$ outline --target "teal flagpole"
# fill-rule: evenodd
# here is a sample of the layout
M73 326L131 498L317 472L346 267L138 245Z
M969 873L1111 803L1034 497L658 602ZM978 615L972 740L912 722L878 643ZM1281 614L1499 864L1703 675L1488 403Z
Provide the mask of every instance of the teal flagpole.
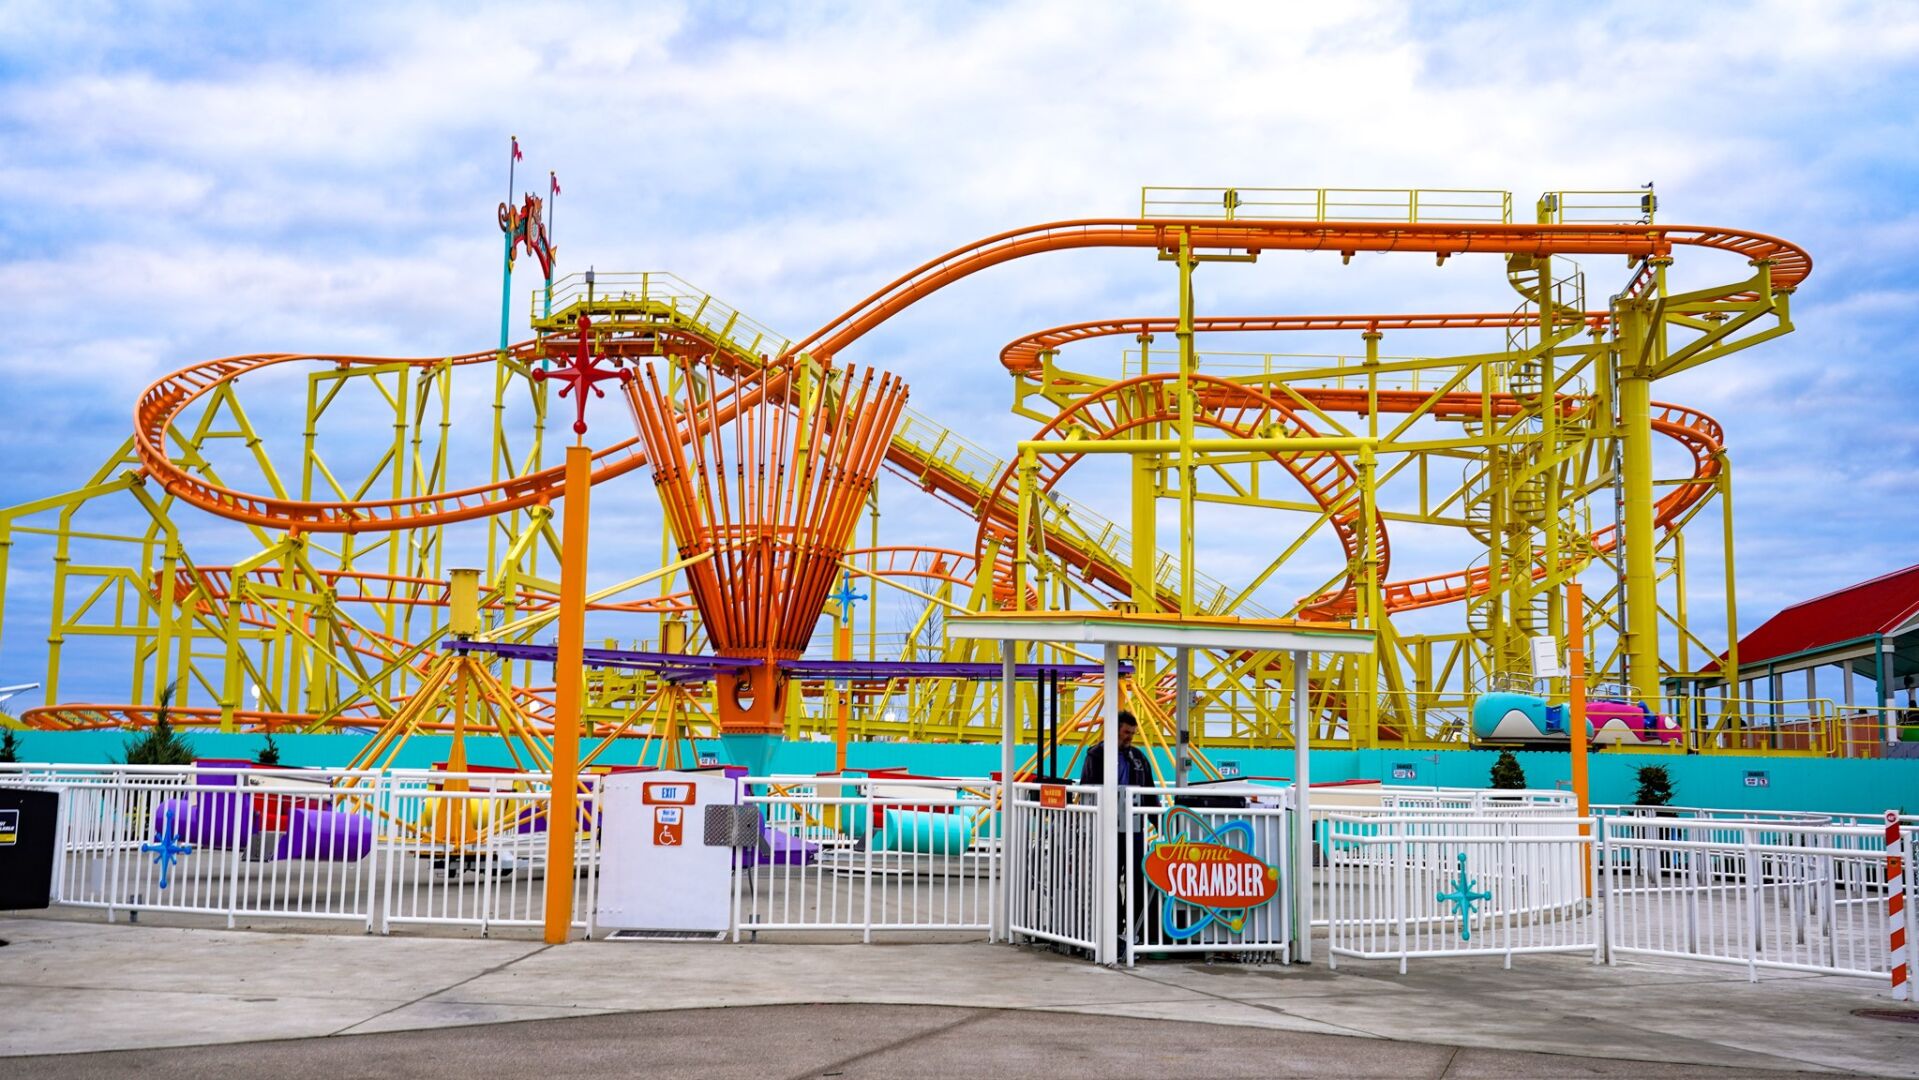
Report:
M553 265L556 260L557 247L554 241L554 221L556 216L557 198L560 193L555 172L550 171L550 188L546 211L547 218L546 239L549 256L546 274L542 318L550 318L551 312L553 273Z
M515 166L521 155L516 136L512 136L509 163L509 184L503 224L505 236L503 263L502 308L499 347L500 360L505 360L509 344L511 285L514 252L513 201Z

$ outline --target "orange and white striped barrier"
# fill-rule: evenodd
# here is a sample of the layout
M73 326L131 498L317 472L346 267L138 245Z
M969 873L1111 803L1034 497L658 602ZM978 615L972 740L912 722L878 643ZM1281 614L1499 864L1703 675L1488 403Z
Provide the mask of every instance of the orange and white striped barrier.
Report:
M1906 876L1906 855L1902 829L1898 812L1889 810L1886 814L1886 882L1888 891L1887 924L1889 939L1889 963L1893 998L1897 1000L1912 1000L1911 972L1907 957L1906 903L1908 891Z

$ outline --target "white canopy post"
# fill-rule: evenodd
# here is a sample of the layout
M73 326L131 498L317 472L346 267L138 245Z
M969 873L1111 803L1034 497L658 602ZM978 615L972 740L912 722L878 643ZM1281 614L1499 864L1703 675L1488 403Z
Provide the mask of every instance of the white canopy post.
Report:
M1119 829L1121 824L1120 793L1117 782L1119 749L1116 733L1120 705L1119 646L1107 643L1103 650L1102 758L1103 774L1099 806L1099 866L1100 926L1096 959L1101 964L1117 963L1116 946L1120 926L1118 886L1121 870L1118 845Z
M1293 867L1296 954L1298 962L1310 963L1312 959L1312 890L1313 876L1312 823L1310 803L1310 766L1309 651L1297 650L1292 653L1294 664L1293 710L1293 737L1295 745L1294 784L1296 822Z
M1019 729L1018 698L1016 684L1015 646L1013 642L1002 642L1001 685L1001 768L999 829L1002 857L997 910L1001 940L1011 941L1011 854L1014 850L1010 827L1013 819L1016 740Z

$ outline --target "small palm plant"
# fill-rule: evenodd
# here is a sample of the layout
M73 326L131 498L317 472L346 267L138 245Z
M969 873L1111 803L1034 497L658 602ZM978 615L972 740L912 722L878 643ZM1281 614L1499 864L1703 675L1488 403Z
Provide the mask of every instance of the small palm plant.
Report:
M1646 766L1638 769L1636 774L1639 785L1635 797L1636 804L1643 806L1670 806L1673 794L1669 772L1665 766Z
M124 751L125 763L131 765L191 765L195 756L189 739L174 730L171 721L171 707L177 684L170 683L160 691L153 726L126 744Z

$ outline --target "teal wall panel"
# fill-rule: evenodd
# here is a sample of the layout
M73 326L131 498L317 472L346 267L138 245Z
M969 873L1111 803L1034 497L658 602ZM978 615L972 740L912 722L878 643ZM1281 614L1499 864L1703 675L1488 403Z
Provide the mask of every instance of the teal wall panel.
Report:
M1671 776L1675 804L1732 809L1802 810L1870 814L1889 809L1919 812L1919 759L1873 760L1656 755L1600 752L1591 757L1592 799L1602 804L1632 801L1639 766L1664 764ZM1315 782L1376 778L1390 785L1485 788L1496 752L1485 750L1414 752L1375 749L1315 751L1311 762ZM999 747L981 744L874 743L855 743L849 747L848 768L861 771L892 768L923 775L984 776L999 769ZM120 759L129 736L126 732L28 732L20 733L22 758L30 761L93 764ZM276 736L283 763L290 766L338 765L350 759L368 738L363 734ZM786 742L771 748L773 772L806 775L831 771L835 755L832 743ZM1293 756L1286 750L1218 750L1210 753L1215 763L1236 765L1240 776L1291 777ZM1532 788L1570 788L1570 757L1564 752L1538 751L1517 754ZM253 758L265 741L259 735L194 732L190 739L203 757ZM417 735L407 741L397 764L422 769L446 759L450 736ZM476 765L509 766L513 763L499 741L469 740L469 761ZM635 764L641 740L625 738L598 758L599 764ZM682 757L691 762L700 750L727 759L717 740L697 740L687 743ZM1394 769L1410 766L1412 779L1393 780ZM1749 785L1750 773L1764 773L1766 787ZM1021 748L1021 761L1032 751Z

